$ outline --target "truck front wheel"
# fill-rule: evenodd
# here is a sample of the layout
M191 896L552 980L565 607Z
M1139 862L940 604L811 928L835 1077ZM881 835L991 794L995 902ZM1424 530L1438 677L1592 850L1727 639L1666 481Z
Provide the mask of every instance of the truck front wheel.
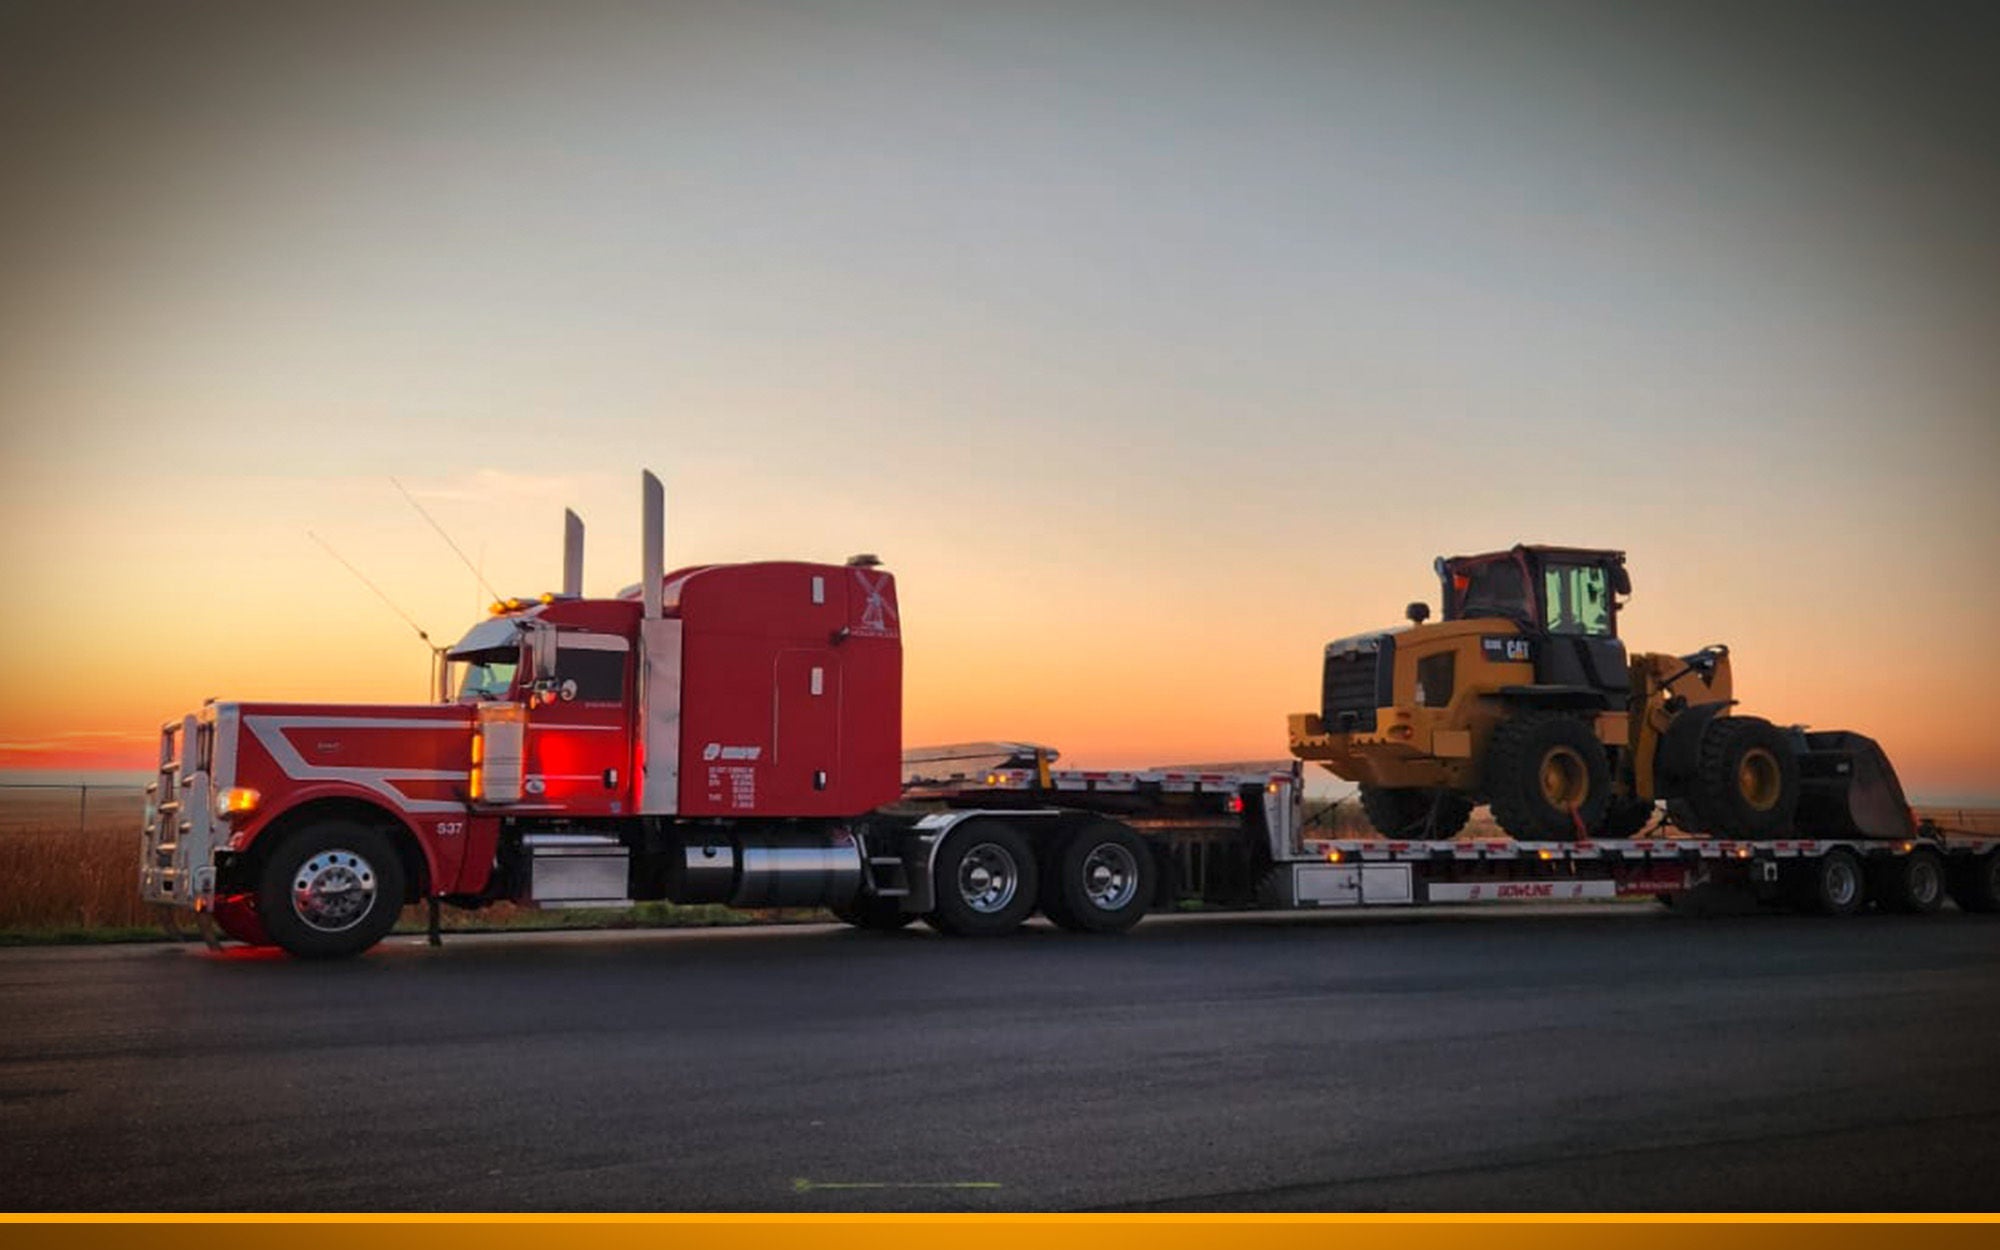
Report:
M1153 896L1154 859L1144 842L1126 826L1110 821L1100 821L1076 830L1059 842L1049 864L1049 879L1043 883L1042 911L1058 926L1075 932L1112 933L1128 930L1142 918Z
M301 958L336 958L357 955L376 944L393 927L404 901L405 880L401 861L387 836L378 830L350 820L330 820L305 826L285 836L269 854L260 873L257 894L258 912L271 938L286 951Z
M934 865L935 910L925 919L941 932L958 936L991 936L1013 931L1033 911L1037 900L1037 873L1033 853L1026 839L1010 825L992 820L973 820L953 831L938 850Z

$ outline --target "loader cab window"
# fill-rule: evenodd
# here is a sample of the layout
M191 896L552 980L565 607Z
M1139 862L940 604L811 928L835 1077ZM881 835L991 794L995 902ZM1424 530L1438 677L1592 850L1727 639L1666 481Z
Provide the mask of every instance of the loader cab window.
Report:
M481 701L504 700L510 696L520 661L519 648L495 648L481 652L453 655L453 660L466 666L456 695L459 701Z
M1533 610L1520 566L1515 560L1505 559L1477 564L1454 576L1452 588L1457 610L1447 619L1502 618L1529 624L1533 622Z
M1615 634L1609 582L1604 567L1597 565L1551 564L1545 568L1543 585L1545 626L1553 634L1611 637Z

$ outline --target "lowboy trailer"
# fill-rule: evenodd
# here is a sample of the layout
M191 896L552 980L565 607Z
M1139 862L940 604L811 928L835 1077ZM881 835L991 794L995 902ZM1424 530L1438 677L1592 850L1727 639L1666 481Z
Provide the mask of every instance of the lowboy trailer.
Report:
M642 581L608 600L582 595L582 524L568 516L562 592L500 602L447 653L459 680L426 705L213 702L164 725L141 839L140 894L173 917L192 912L212 944L224 936L313 958L358 954L382 939L408 904L428 904L434 941L438 906L622 907L653 898L749 908L822 906L853 926L889 930L919 919L950 935L1004 934L1037 913L1072 931L1122 932L1151 910L1190 901L1213 906L1358 907L1675 895L1712 881L1840 915L1872 902L1912 911L1936 910L1948 893L1967 911L2000 907L2000 839L1943 836L1911 823L1912 836L1887 842L1794 835L1756 842L1676 835L1541 843L1504 839L1407 840L1321 837L1305 819L1298 761L1120 771L1057 770L1055 751L1014 742L902 751L901 628L894 578L869 556L838 564L767 562L664 569L664 497L656 478L645 474Z

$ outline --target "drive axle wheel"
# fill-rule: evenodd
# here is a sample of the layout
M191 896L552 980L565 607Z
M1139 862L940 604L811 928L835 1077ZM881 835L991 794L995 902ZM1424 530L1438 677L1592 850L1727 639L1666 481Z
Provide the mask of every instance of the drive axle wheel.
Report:
M1791 829L1800 787L1797 761L1787 734L1767 721L1756 717L1718 716L1703 730L1692 789L1694 804L1713 830L1726 837L1753 839L1782 835Z
M1881 865L1872 890L1883 909L1911 914L1929 914L1940 909L1945 896L1945 871L1941 856L1927 848L1918 848L1905 855L1892 858Z
M329 820L301 828L285 836L266 858L258 878L257 913L271 939L291 954L304 958L339 958L357 954L375 945L393 926L404 903L405 880L401 859L382 831L350 820Z
M1472 811L1472 802L1455 792L1440 788L1377 787L1365 784L1359 787L1360 802L1371 825L1386 837L1450 839L1463 829Z
M1611 796L1608 759L1590 724L1562 712L1523 712L1497 725L1492 734L1487 751L1485 785L1496 821L1514 838L1527 841L1568 840L1601 824Z
M939 931L958 936L990 936L1012 931L1025 919L1036 906L1038 877L1032 851L1026 839L1010 825L989 819L969 821L948 835L934 862L935 910L925 918Z
M1810 909L1830 916L1845 916L1859 912L1866 900L1866 883L1860 860L1851 852L1841 847L1826 852L1811 864L1804 880L1804 900Z
M1042 912L1061 928L1077 932L1110 933L1126 931L1142 918L1152 898L1154 879L1153 856L1143 841L1126 826L1110 821L1099 821L1074 831L1058 842L1042 882Z

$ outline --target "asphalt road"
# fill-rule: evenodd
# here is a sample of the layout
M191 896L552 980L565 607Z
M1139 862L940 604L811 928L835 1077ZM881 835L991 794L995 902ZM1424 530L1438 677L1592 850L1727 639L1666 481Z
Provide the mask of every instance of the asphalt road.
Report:
M169 946L0 950L0 1209L206 1210L1539 1209L1990 1210L2000 1205L2000 924L1979 916L1692 919L1646 909L1600 907L1570 912L1155 918L1121 939L1082 939L1041 927L990 943L809 928L454 938L439 952L402 938L355 962L327 966Z

